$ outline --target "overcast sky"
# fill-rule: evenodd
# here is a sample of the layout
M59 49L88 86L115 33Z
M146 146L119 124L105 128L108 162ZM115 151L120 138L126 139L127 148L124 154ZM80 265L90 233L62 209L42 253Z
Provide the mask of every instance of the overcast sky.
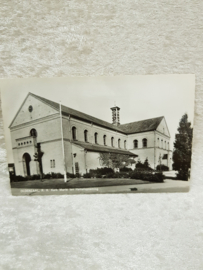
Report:
M188 113L189 119L193 124L194 106L195 75L185 75L150 75L128 76L102 77L79 77L57 78L40 78L18 79L1 79L0 84L5 135L9 164L13 162L13 154L12 156L10 133L8 127L29 91L35 94L57 102L61 100L62 104L72 108L91 115L109 122L112 121L110 108L115 104L121 108L120 113L120 120L121 124L162 116L165 116L171 136L171 149L172 149L175 136L180 119L184 113Z

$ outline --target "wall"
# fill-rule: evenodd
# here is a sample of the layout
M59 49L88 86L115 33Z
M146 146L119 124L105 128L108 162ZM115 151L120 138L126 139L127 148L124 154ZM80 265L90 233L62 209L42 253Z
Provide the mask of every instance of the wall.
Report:
M55 114L58 113L57 110L56 110L42 102L43 101L40 101L35 97L29 94L22 105L22 106L16 116L12 124L12 127L32 121L45 117L49 115L50 116ZM31 106L32 106L32 110L31 112L27 109Z
M128 137L124 134L111 130L94 125L95 124L91 125L90 123L82 122L82 121L71 118L70 124L72 129L73 126L76 127L77 131L77 140L79 141L83 141L84 143L84 131L87 130L88 130L88 142L95 144L94 134L97 133L98 133L98 144L103 145L104 145L103 140L103 136L106 135L106 144L107 146L111 146L111 137L114 137L114 147L118 148L118 139L122 140L120 141L120 145L123 150L124 148L124 140L128 139L126 138ZM70 138L70 132L66 129L64 132L65 136L68 136L65 138Z
M88 173L90 169L92 169L101 168L102 167L100 162L99 159L100 156L99 153L91 152L87 152L86 159Z

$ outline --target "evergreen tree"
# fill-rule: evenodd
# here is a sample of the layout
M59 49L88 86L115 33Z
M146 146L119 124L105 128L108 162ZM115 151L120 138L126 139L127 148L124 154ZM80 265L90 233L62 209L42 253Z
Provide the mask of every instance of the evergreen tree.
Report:
M191 124L188 120L188 115L184 114L180 120L178 130L179 134L176 134L175 143L174 141L173 161L173 168L174 170L178 170L178 176L177 174L178 179L184 180L188 180L189 174L189 169L191 166L192 141L193 129L191 128Z

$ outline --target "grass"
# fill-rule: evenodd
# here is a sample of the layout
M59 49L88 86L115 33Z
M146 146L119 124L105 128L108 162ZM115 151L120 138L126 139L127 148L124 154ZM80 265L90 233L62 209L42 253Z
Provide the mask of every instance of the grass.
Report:
M28 189L32 188L33 189L58 189L77 188L81 188L100 187L111 186L130 185L145 184L150 183L149 181L145 181L134 179L115 178L113 179L99 179L101 178L95 179L91 179L76 178L72 179L67 179L67 181L65 184L64 179L46 179L42 182L39 180L34 180L18 182L12 182L11 184L11 188L19 188L24 189L22 188Z

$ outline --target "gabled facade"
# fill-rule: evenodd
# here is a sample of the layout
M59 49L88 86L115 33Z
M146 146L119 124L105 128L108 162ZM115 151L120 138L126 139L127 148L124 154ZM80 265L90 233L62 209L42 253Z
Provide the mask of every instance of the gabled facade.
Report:
M13 152L16 174L25 176L39 173L38 162L34 161L34 156L39 146L44 153L42 160L42 165L43 173L55 172L59 172L63 173L64 169L63 151L62 142L64 147L66 171L72 173L85 173L92 169L102 166L100 160L100 153L119 153L129 155L136 161L139 159L143 162L147 157L152 168L155 168L160 163L167 165L171 169L170 134L164 117L160 117L132 123L120 125L119 120L119 112L120 108L116 107L111 108L113 115L113 124L107 122L67 107L62 106L62 118L60 115L59 104L33 94L29 93L14 118L10 126Z

